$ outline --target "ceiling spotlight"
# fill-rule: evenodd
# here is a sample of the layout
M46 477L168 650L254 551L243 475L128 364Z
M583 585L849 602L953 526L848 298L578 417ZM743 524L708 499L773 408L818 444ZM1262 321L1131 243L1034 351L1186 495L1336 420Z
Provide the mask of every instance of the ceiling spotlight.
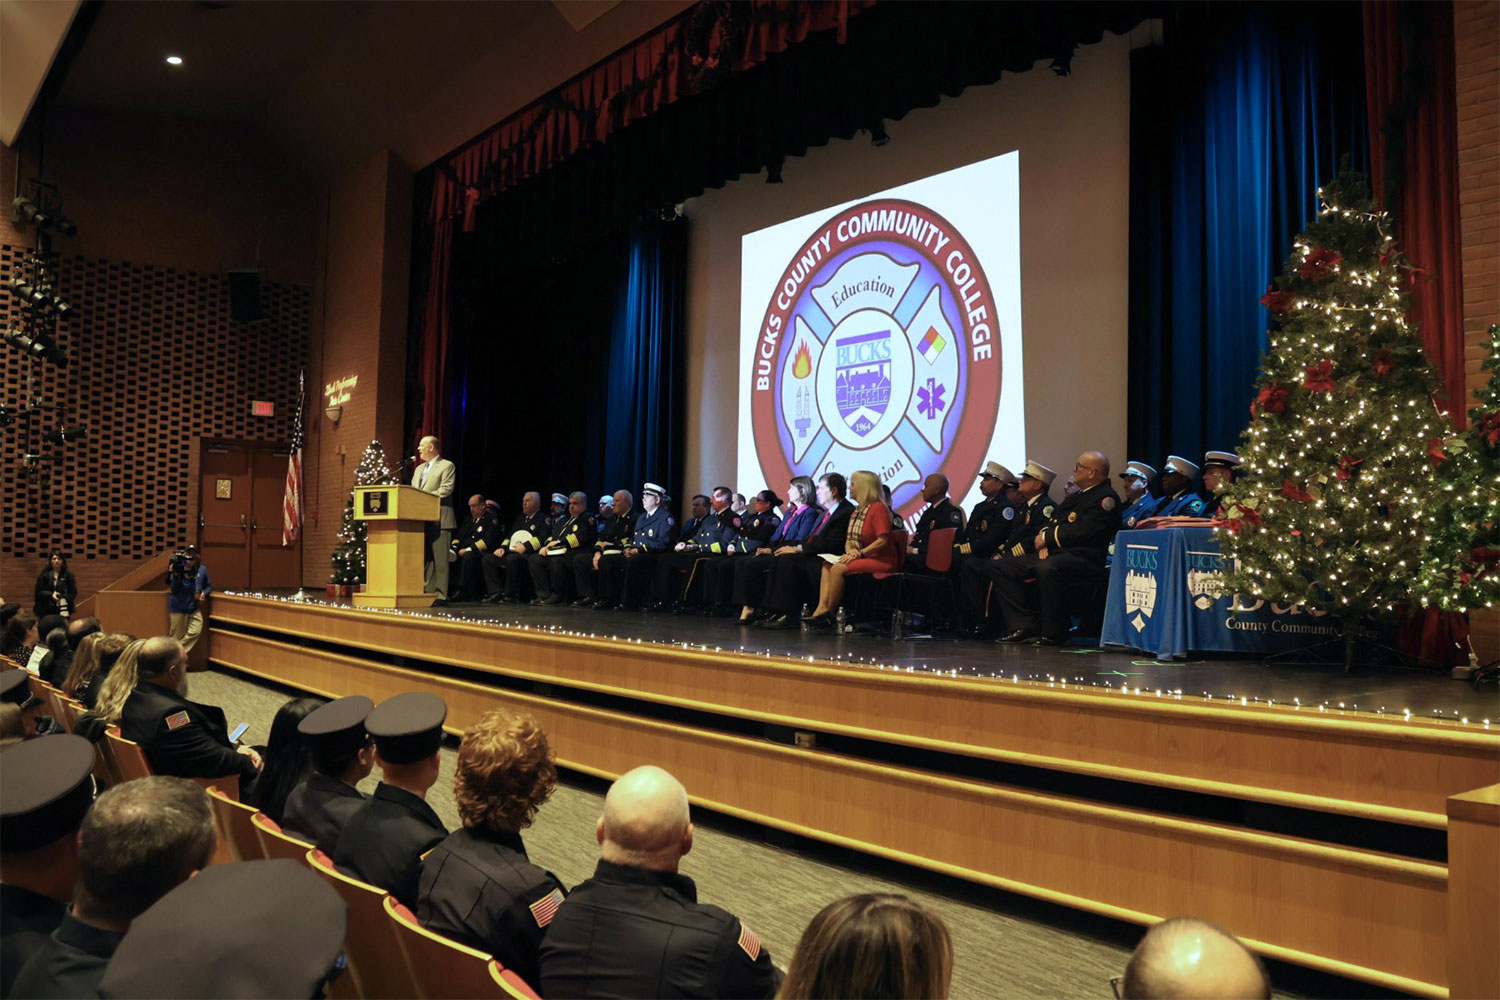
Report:
M77 226L57 213L45 211L35 202L23 196L18 196L13 201L13 219L22 224L32 224L39 230L54 228L64 236L73 237L77 232Z
M45 303L49 297L46 292L31 285L18 277L13 277L9 283L9 287L12 293L28 305L40 305Z
M64 351L57 345L33 338L14 328L9 328L2 337L7 343L34 359L44 359L61 368L67 367L68 360Z
M165 60L168 65L179 66L183 64L183 60L182 57L175 55L168 55Z

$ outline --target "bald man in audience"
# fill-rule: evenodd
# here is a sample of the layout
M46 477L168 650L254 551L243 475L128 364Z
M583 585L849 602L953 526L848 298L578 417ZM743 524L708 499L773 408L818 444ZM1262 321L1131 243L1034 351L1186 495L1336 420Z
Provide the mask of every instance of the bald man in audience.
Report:
M1208 922L1194 918L1173 918L1158 924L1149 930L1137 946L1126 967L1120 995L1129 1000L1201 1000L1270 1000L1271 982L1261 961L1230 933Z
M559 907L541 947L541 994L556 997L771 997L782 978L756 934L731 914L715 906L698 903L694 881L678 873L680 861L692 848L694 834L685 788L661 768L646 766L627 772L611 786L595 831L602 853L594 877L578 886Z

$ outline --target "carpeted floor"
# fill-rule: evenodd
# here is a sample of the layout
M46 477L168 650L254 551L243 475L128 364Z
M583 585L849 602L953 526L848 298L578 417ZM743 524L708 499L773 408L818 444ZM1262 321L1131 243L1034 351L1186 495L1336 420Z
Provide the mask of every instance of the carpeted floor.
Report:
M953 937L956 959L951 995L955 998L1030 997L1043 998L1110 997L1109 978L1119 974L1140 932L1138 928L817 843L793 839L751 824L697 810L695 847L681 869L698 883L699 898L735 913L761 936L778 965L785 967L807 922L827 901L860 892L898 892L913 897L942 916ZM524 837L532 860L572 886L591 876L597 857L594 826L602 808L604 784L588 776L567 774ZM190 697L224 707L231 727L247 721L246 743L264 743L275 712L292 694L280 688L221 672L192 673ZM1278 996L1376 996L1370 987L1278 966L1271 969ZM440 779L428 799L451 830L460 825L451 791L455 751L444 749ZM361 787L372 791L379 772Z

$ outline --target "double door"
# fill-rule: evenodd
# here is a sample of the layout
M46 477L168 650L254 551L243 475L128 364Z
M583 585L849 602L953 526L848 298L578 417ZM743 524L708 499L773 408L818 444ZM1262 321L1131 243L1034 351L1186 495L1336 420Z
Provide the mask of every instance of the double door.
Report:
M282 546L283 502L289 450L284 446L255 442L204 441L201 446L198 533L199 550L216 589L256 590L293 589L301 586L302 533L290 546Z

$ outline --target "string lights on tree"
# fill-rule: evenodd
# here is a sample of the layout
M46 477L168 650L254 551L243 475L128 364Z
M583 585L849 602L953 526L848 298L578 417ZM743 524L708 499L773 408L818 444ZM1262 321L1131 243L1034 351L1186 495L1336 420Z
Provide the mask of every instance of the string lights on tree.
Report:
M365 583L366 570L366 543L367 525L355 518L354 503L352 496L346 501L335 547L331 557L330 585L351 586ZM388 465L383 447L378 440L370 443L364 451L355 472L357 486L394 484L399 481L396 472Z

